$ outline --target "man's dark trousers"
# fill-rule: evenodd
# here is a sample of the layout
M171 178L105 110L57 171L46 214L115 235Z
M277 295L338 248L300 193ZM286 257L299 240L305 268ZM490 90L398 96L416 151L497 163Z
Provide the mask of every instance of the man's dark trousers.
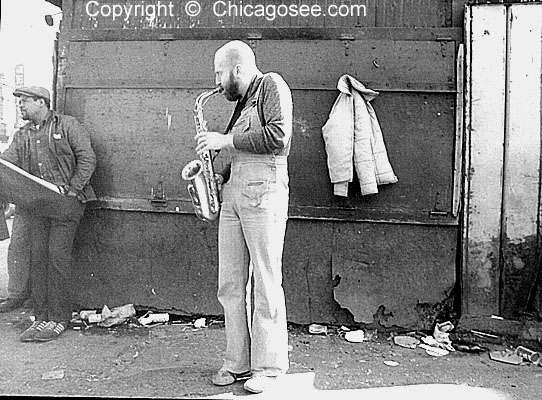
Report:
M70 215L60 218L54 218L36 215L32 215L32 245L31 268L31 293L36 321L40 320L60 322L70 322L72 304L71 295L71 274L73 261L72 256L73 245L76 231L85 208L84 204L75 199L70 199Z

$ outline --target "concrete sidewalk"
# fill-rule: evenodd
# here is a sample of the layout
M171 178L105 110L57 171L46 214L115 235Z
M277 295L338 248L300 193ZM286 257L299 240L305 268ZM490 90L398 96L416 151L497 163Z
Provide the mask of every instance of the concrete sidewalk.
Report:
M248 395L240 383L220 388L210 384L210 377L220 366L225 344L223 323L219 321L207 321L208 327L196 329L191 323L163 324L145 327L133 323L107 328L95 326L76 330L70 328L59 339L44 343L24 343L19 341L19 335L29 323L30 310L17 310L0 316L0 394L9 395L131 397L198 398L213 396L217 398L231 398ZM491 360L486 353L478 354L455 352L443 357L430 356L421 348L410 349L395 345L387 333L377 333L368 342L350 343L332 329L328 335L312 335L307 332L307 327L290 327L290 371L279 388L284 394L274 394L278 397L301 392L312 397L376 399L392 397L422 399L498 399L496 391L517 399L538 399L542 391L542 367L531 364L511 365ZM491 349L503 349L508 345L504 342L484 344Z

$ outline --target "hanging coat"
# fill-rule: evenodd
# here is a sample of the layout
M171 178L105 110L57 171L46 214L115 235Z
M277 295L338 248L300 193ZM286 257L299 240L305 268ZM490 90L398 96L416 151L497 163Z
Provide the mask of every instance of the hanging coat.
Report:
M343 75L339 80L337 86L340 93L333 106L328 119L322 129L327 155L327 161L331 181L334 186L334 195L348 197L348 183L353 181L353 172L355 167L359 181L362 195L366 195L378 193L377 185L394 183L398 181L389 162L379 122L370 101L376 97L378 93L366 87L350 75Z

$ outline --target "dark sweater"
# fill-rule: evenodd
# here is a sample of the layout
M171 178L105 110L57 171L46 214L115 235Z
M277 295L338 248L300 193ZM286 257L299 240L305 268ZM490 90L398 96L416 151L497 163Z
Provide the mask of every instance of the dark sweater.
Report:
M292 132L293 109L290 89L282 77L275 73L268 73L263 75L258 75L254 77L243 99L238 101L226 132L228 133L245 107L251 106L259 84L262 85L256 107L263 127L261 131L237 132L233 138L233 144L236 149L258 154L289 155Z

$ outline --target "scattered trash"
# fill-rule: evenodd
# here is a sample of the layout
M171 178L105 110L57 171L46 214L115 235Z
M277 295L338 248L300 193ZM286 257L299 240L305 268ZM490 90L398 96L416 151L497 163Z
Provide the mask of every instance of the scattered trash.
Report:
M138 322L142 325L147 325L155 323L164 323L169 321L169 314L167 313L156 313L148 312L142 316L138 319Z
M455 351L455 349L453 348L451 340L449 336L452 329L453 331L454 325L449 321L444 322L436 324L434 330L433 336L437 343L439 347L443 348L449 351Z
M432 336L426 336L421 338L421 341L427 345L435 347L439 347L439 344L436 339Z
M348 342L360 343L366 340L365 333L363 330L358 330L354 331L347 331L344 335L345 340L350 341Z
M94 310L81 310L78 315L81 320L89 320L90 315L96 315L98 311Z
M54 380L63 379L65 374L64 369L57 369L59 370L54 370L47 372L43 374L41 379L44 380Z
M464 352L479 353L487 351L487 348L484 347L477 344L462 340L454 340L453 342L452 340L452 345L456 350Z
M88 322L91 323L97 323L102 322L102 315L100 314L95 313L93 314L89 314L87 318Z
M378 332L376 328L375 330L371 331L365 331L365 332L366 341L372 341L374 337L376 339Z
M541 359L541 354L537 352L527 348L523 346L518 346L515 350L515 354L523 359L524 359L532 363L537 364Z
M501 362L510 364L517 365L521 364L523 360L522 357L518 356L515 352L509 349L503 350L497 350L489 352L489 357L493 360Z
M495 338L499 338L499 336L483 332L475 330L471 330L472 333L476 335L487 337Z
M101 316L101 320L97 325L104 327L110 327L115 325L119 325L125 322L129 317L135 316L136 312L133 304L127 304L127 305L116 307L110 310L105 304L102 310ZM89 323L90 321L90 317L94 314L89 314Z
M195 328L200 329L198 328L203 328L207 326L205 318L200 318L193 322L195 323L193 324Z
M416 348L419 343L420 345L420 340L414 337L405 335L398 335L393 338L393 340L395 344L405 348Z
M449 351L445 349L439 347L435 347L425 344L420 344L419 347L425 350L428 355L434 356L438 357L448 355Z
M323 325L315 324L311 324L308 329L309 333L312 334L319 335L317 334L322 334L326 335L327 333L327 327Z
M399 363L395 361L387 360L383 362L385 363L384 364L388 366L393 367L399 366Z

